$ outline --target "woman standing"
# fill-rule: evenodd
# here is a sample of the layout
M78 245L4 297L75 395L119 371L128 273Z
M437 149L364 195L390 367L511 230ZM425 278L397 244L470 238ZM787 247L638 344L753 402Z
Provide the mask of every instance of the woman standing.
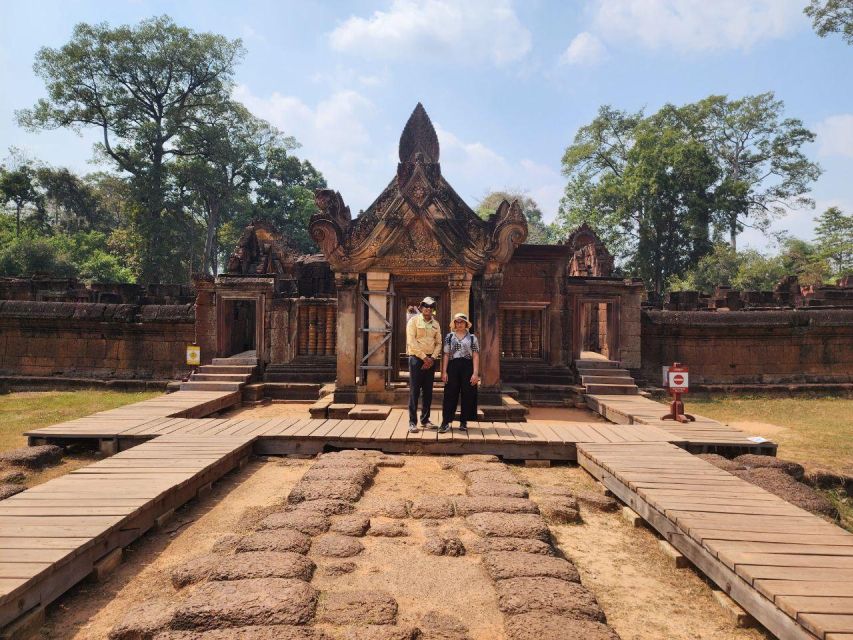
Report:
M458 313L453 317L452 330L444 339L442 366L442 379L445 384L443 403L443 416L439 433L446 433L450 428L461 395L461 410L460 431L467 431L467 420L476 420L477 408L477 386L479 382L479 344L476 336L469 332L471 324L466 315L462 313Z

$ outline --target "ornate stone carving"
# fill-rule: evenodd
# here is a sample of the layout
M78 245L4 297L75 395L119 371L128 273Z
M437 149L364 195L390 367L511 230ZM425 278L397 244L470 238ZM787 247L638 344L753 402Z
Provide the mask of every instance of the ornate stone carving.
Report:
M316 190L315 199L319 211L313 215L309 223L309 233L327 257L335 251L342 244L344 235L351 225L351 214L340 193L329 189Z
M612 275L614 263L614 259L591 227L584 223L562 243L572 249L572 258L568 266L568 275L579 277L608 277Z
M258 276L277 275L281 276L291 274L297 257L297 252L289 246L283 236L267 221L255 220L246 227L235 248L227 260L225 273L229 275Z
M339 194L329 190L318 191L316 195L319 212L312 217L309 230L334 271L360 272L389 270L396 271L428 266L440 269L455 267L473 274L499 270L510 258L516 246L527 238L527 225L518 203L506 203L488 222L482 220L470 209L441 175L439 142L434 128L422 105L418 104L407 122L400 139L397 175L376 200L353 221Z

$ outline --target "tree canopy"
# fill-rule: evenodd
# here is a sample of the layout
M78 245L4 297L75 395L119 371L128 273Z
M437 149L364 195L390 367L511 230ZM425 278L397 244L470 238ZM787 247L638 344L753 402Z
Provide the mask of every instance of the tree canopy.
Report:
M813 27L821 38L833 33L840 33L847 43L853 45L853 0L809 0L809 4L804 8L804 13L812 19Z
M821 170L802 153L802 146L815 138L797 119L783 117L784 105L771 92L735 100L719 95L679 107L668 104L652 115L622 111L603 105L591 123L580 128L563 156L563 171L567 182L557 221L565 232L585 222L591 225L620 262L645 279L650 286L659 292L673 276L679 276L711 250L714 241L727 234L733 251L737 245L737 236L746 225L765 230L773 218L784 215L788 207L812 205L808 189Z
M560 240L557 225L544 223L543 214L537 202L526 193L518 190L502 190L487 193L476 206L475 211L480 218L485 219L492 215L503 200L510 202L517 199L528 222L528 236L526 242L530 244L555 244Z

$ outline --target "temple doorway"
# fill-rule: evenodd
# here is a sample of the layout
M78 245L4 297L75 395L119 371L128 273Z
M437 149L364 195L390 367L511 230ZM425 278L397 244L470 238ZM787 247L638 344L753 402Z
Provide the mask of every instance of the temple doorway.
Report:
M392 381L408 381L408 357L406 351L406 327L409 316L409 308L414 307L416 311L419 304L425 297L429 296L436 300L437 307L435 316L441 327L442 335L448 331L450 317L449 300L446 281L432 285L419 283L417 285L395 284L394 337L394 367L392 371Z
M223 342L220 346L220 353L222 357L227 357L256 349L256 330L257 302L252 299L227 299L222 301L223 320L227 317L226 330L221 332Z
M599 301L584 301L579 306L578 328L579 340L579 352L576 356L584 359L599 358L619 361L619 347L618 306L615 302Z

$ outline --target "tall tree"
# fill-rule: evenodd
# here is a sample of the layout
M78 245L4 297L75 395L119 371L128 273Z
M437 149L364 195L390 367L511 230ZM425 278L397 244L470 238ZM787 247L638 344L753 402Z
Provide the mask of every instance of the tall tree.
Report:
M841 33L844 40L849 44L853 45L853 0L810 0L803 12L812 19L814 29L820 37L825 37L831 33Z
M853 273L853 215L846 215L837 207L830 207L817 218L816 239L819 253L828 260L832 268L833 274L840 276Z
M208 120L210 112L216 113L229 98L235 65L243 54L242 44L214 34L200 33L178 26L167 16L144 21L135 26L110 27L106 24L77 24L70 41L60 49L44 48L37 53L34 70L46 83L49 98L40 100L34 108L17 113L19 122L30 129L69 127L94 127L102 132L98 149L122 171L130 175L135 197L140 204L138 230L143 242L140 279L143 283L158 282L164 273L165 257L176 237L182 235L182 222L172 215L173 203L169 202L170 164L185 151L176 143L188 129Z
M526 242L530 244L555 244L559 240L557 227L553 223L548 224L543 221L543 214L537 202L526 193L514 190L504 190L487 193L481 200L475 209L479 217L486 219L495 212L497 208L503 200L510 202L514 200L518 201L527 220L528 226L528 236Z
M15 235L20 236L22 212L27 205L34 205L37 210L41 210L43 203L43 196L38 188L35 169L30 164L21 164L16 168L8 170L0 167L0 196L3 200L3 205L11 201L15 208Z
M107 231L111 228L112 216L105 210L92 186L66 168L41 167L36 172L39 184L43 190L45 205L51 226L58 231L73 232L85 230Z
M716 189L717 211L728 234L733 248L737 250L737 236L746 225L766 230L772 218L783 216L789 207L814 206L809 194L810 185L821 175L820 167L805 156L801 146L814 140L816 135L807 129L799 119L783 117L784 103L771 92L734 100L725 96L713 95L701 101L678 108L667 105L662 111L671 111L694 137L705 144L720 167L720 178Z
M218 234L222 224L234 218L239 208L246 212L251 206L250 194L253 181L262 179L261 173L266 157L276 145L296 143L285 139L268 123L253 116L240 104L228 103L216 118L195 128L182 138L184 148L193 150L193 155L178 163L178 177L190 190L201 223L206 230L202 268L205 273L217 274L217 257L219 253Z

